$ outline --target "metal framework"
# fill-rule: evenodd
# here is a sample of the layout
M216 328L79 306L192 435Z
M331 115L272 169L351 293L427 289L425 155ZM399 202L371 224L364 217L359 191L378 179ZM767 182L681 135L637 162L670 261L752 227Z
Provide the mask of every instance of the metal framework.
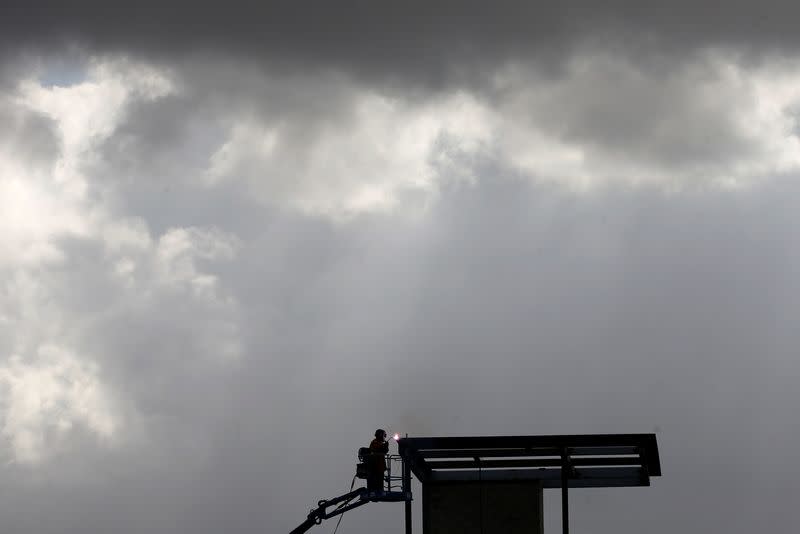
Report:
M430 483L502 481L537 481L545 488L562 488L562 532L569 533L568 502L568 488L579 488L650 486L650 477L662 475L655 434L602 434L591 435L507 436L407 438L399 439L399 453L405 460L404 467L411 470L423 485ZM406 533L411 534L410 502L406 501Z

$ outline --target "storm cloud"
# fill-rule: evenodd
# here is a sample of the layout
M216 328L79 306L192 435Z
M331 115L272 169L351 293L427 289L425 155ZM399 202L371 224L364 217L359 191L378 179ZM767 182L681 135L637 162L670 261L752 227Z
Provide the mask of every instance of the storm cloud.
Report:
M281 532L296 526L315 502L348 489L357 449L378 426L413 435L657 432L665 474L649 488L577 491L573 509L575 531L726 532L798 528L792 448L800 436L796 405L800 190L800 60L792 2L701 4L680 1L657 7L632 2L395 4L348 2L208 6L195 4L5 3L0 28L0 488L0 528L14 534ZM340 532L402 531L401 512L394 504L376 504L346 515ZM557 503L548 501L547 528L557 528Z

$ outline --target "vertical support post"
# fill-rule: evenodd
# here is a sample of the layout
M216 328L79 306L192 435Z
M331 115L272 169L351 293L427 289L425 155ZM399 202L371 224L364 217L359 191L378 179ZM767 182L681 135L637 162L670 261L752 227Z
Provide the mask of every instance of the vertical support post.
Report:
M650 486L650 481L648 464L646 454L646 447L637 447L640 459L641 465L640 477L640 481L643 486Z
M562 504L561 502L562 512L562 534L569 534L569 506L568 497L569 475L570 470L569 455L566 447L562 449L561 476Z
M405 534L412 534L412 516L411 501L409 497L411 493L410 468L410 457L403 456L402 461L402 490L404 494L405 502L404 500L405 512Z
M390 456L391 455L389 455L387 463L387 472L386 479L387 491L391 492L392 490L392 460Z

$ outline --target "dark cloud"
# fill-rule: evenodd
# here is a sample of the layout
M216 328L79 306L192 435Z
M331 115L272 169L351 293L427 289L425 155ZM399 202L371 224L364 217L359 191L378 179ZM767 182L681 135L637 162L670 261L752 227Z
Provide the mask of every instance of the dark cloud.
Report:
M356 1L318 4L296 3L235 3L222 6L192 2L117 4L93 1L74 2L6 3L1 35L7 47L51 50L62 42L77 42L97 52L135 53L158 57L218 54L264 62L271 70L338 69L395 84L440 86L454 80L479 79L479 74L512 60L545 60L571 53L578 43L603 42L637 55L690 54L692 49L710 46L731 46L755 52L772 49L794 49L798 43L793 22L798 16L795 2L780 0L755 5L749 2L703 3L680 1L667 4L620 1L602 3L512 2L491 3L475 2L425 2L396 4Z

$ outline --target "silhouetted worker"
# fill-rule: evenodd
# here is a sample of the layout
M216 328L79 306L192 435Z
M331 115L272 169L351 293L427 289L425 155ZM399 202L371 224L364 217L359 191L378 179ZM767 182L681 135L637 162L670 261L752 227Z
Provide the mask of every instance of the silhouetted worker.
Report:
M386 468L386 461L385 456L388 452L389 445L386 440L387 432L382 429L375 430L375 437L370 444L369 471L369 475L367 479L367 489L371 491L374 490L379 491L383 491L383 479Z

